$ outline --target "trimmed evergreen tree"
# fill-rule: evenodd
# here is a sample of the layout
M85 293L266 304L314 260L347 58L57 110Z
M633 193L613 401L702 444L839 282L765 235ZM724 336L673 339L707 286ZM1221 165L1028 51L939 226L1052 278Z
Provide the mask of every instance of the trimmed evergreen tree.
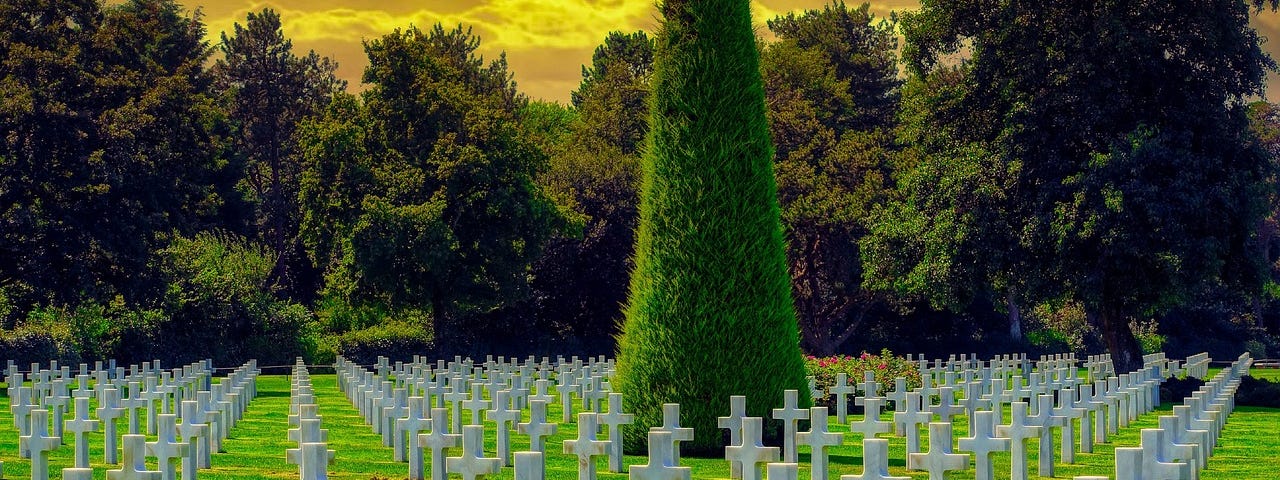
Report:
M648 428L662 424L662 403L680 403L683 425L695 429L695 441L682 444L683 453L721 455L725 434L717 427L716 416L728 415L730 395L747 395L749 415L770 418L769 410L782 405L783 389L806 389L772 165L773 156L749 3L745 0L666 0L660 7L664 20L658 36L647 148L642 160L643 178L636 255L623 331L620 337L615 388L624 394L626 408L636 414L636 425L626 432L627 451L643 453Z

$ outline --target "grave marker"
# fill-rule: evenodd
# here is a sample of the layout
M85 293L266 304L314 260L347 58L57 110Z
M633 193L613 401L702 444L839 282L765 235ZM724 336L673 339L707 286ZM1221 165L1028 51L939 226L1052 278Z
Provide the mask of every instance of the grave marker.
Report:
M446 426L447 410L443 408L433 408L431 412L432 426L430 434L419 434L419 444L431 450L431 479L436 480L444 480L446 476L445 464L446 462L444 454L445 449L459 446L461 442L461 434L447 433ZM410 471L410 479L422 478L421 464L419 464L416 473L411 460Z
M929 436L930 450L926 453L908 453L907 468L911 470L923 470L928 472L930 480L945 480L945 471L967 470L969 461L967 454L956 454L952 452L952 427L950 423L940 422L930 422L929 427Z
M825 480L829 477L828 459L828 448L834 446L841 446L843 439L843 433L828 432L828 416L826 407L811 407L810 412L810 431L802 432L797 435L798 443L810 446L811 480ZM868 401L881 401L877 397Z
M675 442L671 431L652 429L648 433L648 463L644 465L634 465L629 468L629 480L691 480L691 467L679 467L674 457Z
M619 426L633 423L635 415L622 413L622 393L609 393L608 398L609 413L605 414L597 414L598 423L606 425L609 443L607 448L608 458L608 468L611 473L622 473L623 447L623 441ZM664 409L664 428L666 424L668 405L675 405L676 424L678 427L679 406L675 404L665 404Z
M726 447L726 460L739 463L742 467L742 480L761 480L761 464L779 460L779 447L764 447L761 440L763 419L758 417L747 417L742 420L743 426L741 444Z
M960 450L973 452L975 460L975 480L992 480L994 476L994 470L991 457L994 452L1010 451L1012 439L994 436L994 413L990 411L978 411L974 412L972 424L973 436L959 439L958 445Z
M796 436L798 420L808 419L809 411L798 407L798 392L794 390L784 390L784 407L772 409L773 419L782 421L784 426L783 449L783 462L794 463L797 461Z

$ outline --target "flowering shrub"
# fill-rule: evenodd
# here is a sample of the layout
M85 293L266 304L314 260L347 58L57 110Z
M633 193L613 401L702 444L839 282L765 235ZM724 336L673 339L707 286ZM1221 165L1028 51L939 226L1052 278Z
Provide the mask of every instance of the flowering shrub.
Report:
M816 405L834 408L836 398L828 392L835 385L837 373L846 373L850 385L862 383L865 371L875 371L875 380L879 383L878 395L883 396L894 389L894 378L905 377L909 389L921 387L921 380L916 363L908 361L904 358L893 355L888 349L884 349L877 355L869 354L865 352L856 357L843 355L822 358L806 355L805 362L808 375L815 377L818 387L827 392L824 397L815 400Z

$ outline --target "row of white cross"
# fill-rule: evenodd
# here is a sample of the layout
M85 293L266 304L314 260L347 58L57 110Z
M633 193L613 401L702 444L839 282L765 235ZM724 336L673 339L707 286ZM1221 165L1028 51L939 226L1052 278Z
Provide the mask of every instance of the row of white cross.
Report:
M900 379L886 396L895 401L894 427L908 437L908 466L941 474L941 468L959 461L950 450L951 418L968 413L971 435L961 440L960 449L975 452L976 478L991 478L990 454L1007 443L1014 452L1013 478L1026 478L1026 441L1040 438L1040 475L1052 475L1053 427L1062 432L1064 463L1073 463L1075 447L1073 420L1081 422L1080 451L1091 452L1093 442L1105 442L1108 435L1158 405L1158 387L1171 363L1158 356L1148 358L1148 365L1140 371L1107 378L1095 378L1111 371L1108 359L1091 357L1088 364L1092 385L1076 377L1073 356L1058 356L1037 361L1038 372L1027 372L1028 386L1013 366L1017 359L976 368L953 368L957 362L926 368L925 386L905 392ZM368 422L392 444L425 431L431 419L445 431L449 408L415 409L410 404L436 402L452 405L452 432L462 431L463 444L469 429L475 431L474 442L481 438L480 412L498 425L497 459L484 459L482 447L470 448L453 463L478 475L511 464L509 425L520 419L516 397L528 400L533 411L531 442L540 472L541 461L546 402L554 401L546 384L547 361L538 366L487 362L483 369L461 362L439 363L432 376L420 364L396 365L397 376L377 374L340 359L338 363L339 383L353 403L362 408ZM579 438L565 442L565 452L580 456L580 478L595 478L593 457L608 456L611 471L622 472L618 426L630 422L629 415L620 412L620 398L608 392L603 369L578 366L556 366L560 386L578 383L585 407L597 409L579 414ZM799 410L795 392L788 392L784 406L773 413L786 427L781 459L794 464L797 443L809 445L814 453L813 478L826 478L825 442L832 442L836 434L826 431L827 409ZM642 478L679 478L678 443L692 439L692 429L679 429L678 405L668 405L667 424L650 433L650 463L630 469ZM767 455L768 447L759 444L749 418L732 414L721 419L722 426L730 429L732 446L727 451L735 478L758 478L763 461L744 472L742 466L752 458L736 459L732 456ZM875 435L890 431L890 424L871 414L849 428L863 434L867 469L862 478L876 478L887 458L876 459L876 452L888 450ZM884 401L873 377L860 384L864 396L854 400L868 411L879 412ZM918 425L929 424L930 452L919 452ZM609 414L602 413L588 395L594 391L610 398ZM797 421L812 416L814 427L808 432L794 432ZM1010 424L997 427L1004 404L1012 405ZM847 380L839 378L832 392L842 402ZM601 422L610 427L608 441L594 438ZM536 375L542 376L520 395L521 379ZM745 413L745 398L733 397L730 409ZM444 445L433 451L433 465L439 465L443 453ZM575 390L565 389L560 400L568 405ZM410 468L410 478L424 478L421 468ZM472 413L466 429L459 407ZM388 374L393 371L381 360L376 368ZM395 445L397 460L404 458L402 447ZM956 403L957 390L965 395ZM517 475L523 470L517 457ZM485 400L485 388L493 401ZM935 415L944 421L930 422Z
M303 480L322 480L327 478L327 466L334 462L336 452L327 448L327 430L321 428L321 419L311 385L309 372L302 359L298 357L293 368L290 383L290 404L289 425L296 427L288 430L288 438L298 444L297 448L286 450L286 462L299 465L299 478Z
M251 361L234 371L218 384L211 384L212 368L206 360L171 371L159 369L159 362L133 366L128 376L120 366L112 375L101 369L90 372L84 364L75 379L79 388L68 392L71 379L69 367L43 369L33 363L31 387L23 385L23 374L13 369L8 372L11 406L19 436L19 456L31 459L33 480L48 480L48 455L66 443L64 433L70 433L75 451L74 467L63 468L63 479L86 479L92 477L86 433L104 431L104 464L122 464L121 469L107 471L107 479L177 479L174 462L181 460L183 480L195 480L197 468L208 470L212 451L218 450L233 424L241 418L250 400L256 396L256 361ZM156 441L149 443L140 431L140 412L145 412L148 432L156 436ZM160 471L149 471L144 468L146 457L156 458ZM117 425L128 414L128 434L117 434ZM66 421L64 409L70 402L74 407L70 421ZM96 411L90 408L91 400L98 404ZM121 447L123 443L123 463L119 457ZM91 389L88 384L91 378L96 379Z

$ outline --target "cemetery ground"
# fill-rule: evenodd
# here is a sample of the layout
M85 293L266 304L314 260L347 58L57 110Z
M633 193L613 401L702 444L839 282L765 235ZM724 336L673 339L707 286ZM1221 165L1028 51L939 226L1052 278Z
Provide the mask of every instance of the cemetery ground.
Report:
M258 379L258 395L212 460L212 469L199 471L199 479L298 478L298 467L285 463L285 449L295 446L287 437L289 404L289 377L284 375L261 375ZM376 477L399 479L407 477L407 464L394 462L392 448L386 447L339 390L333 374L311 374L311 378L324 428L328 430L328 448L336 451L336 459L327 472L330 479L367 480ZM1201 478L1207 480L1265 479L1278 478L1276 459L1280 459L1280 409L1237 406ZM1114 465L1113 448L1139 445L1139 429L1157 427L1157 416L1170 414L1171 404L1165 398L1162 406L1123 429L1106 444L1097 444L1093 454L1077 453L1075 465L1057 464L1056 478L1071 478L1078 475L1110 475ZM30 461L18 457L18 438L9 409L0 409L0 459L3 463L3 478L30 478ZM848 424L837 425L832 418L831 431L845 433L843 446L830 449L831 467L830 478L862 472L861 434L849 433ZM560 425L558 433L547 440L546 475L547 479L577 479L577 462L574 456L561 453L563 441L576 437L576 425ZM729 478L728 463L722 458L696 458L683 456L679 463L691 467L694 479ZM926 471L906 471L904 459L905 439L887 434L880 437L889 439L889 470L892 475L927 478ZM120 467L103 464L103 437L101 432L88 434L95 480L105 478L105 470ZM61 478L61 468L72 464L74 450L67 444L50 455L50 478ZM1009 454L995 454L996 478L1009 478ZM1280 369L1254 369L1249 373L1256 377L1280 381ZM600 479L626 479L626 474L608 473L605 458L598 459ZM807 446L800 446L801 478L809 479ZM512 433L512 452L528 448L528 438ZM965 436L967 426L963 415L955 419L953 438ZM551 402L548 411L548 421L561 420L560 402ZM493 456L496 432L486 428L486 452ZM626 456L624 465L640 465L647 460L642 456ZM972 478L973 471L949 473L948 478ZM505 467L494 479L511 479L513 470ZM1029 449L1033 479L1036 450L1032 439ZM7 390L0 388L0 394L7 401ZM461 449L450 449L450 455L457 455ZM148 459L148 465L155 469L154 459Z

